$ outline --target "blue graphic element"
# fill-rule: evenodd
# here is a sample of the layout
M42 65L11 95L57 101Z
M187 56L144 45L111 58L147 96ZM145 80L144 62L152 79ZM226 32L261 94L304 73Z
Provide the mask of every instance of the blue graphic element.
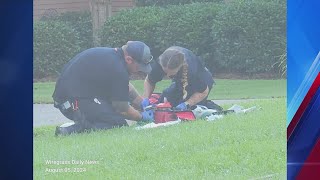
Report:
M0 22L1 26L0 31L0 97L1 126L2 128L0 132L1 140L2 167L0 171L0 179L32 179L33 175L32 166L33 155L32 134L32 102L33 98L32 79L32 64L33 60L32 56L33 50L33 26L32 22L33 18L33 1L29 0L9 0L11 1L0 0Z
M288 79L287 94L288 101L287 102L288 109L287 120L287 126L288 126L312 84L316 76L320 70L319 66L320 62L318 55L320 51L320 15L319 10L320 4L319 0L310 1L302 0L295 0L293 1L288 1L287 24L287 38L288 36L287 46L288 70L287 75Z
M288 114L288 120L292 119L309 90L311 86L316 78L319 72L320 66L320 51L319 53L314 61L302 82L291 101L288 106L288 110L287 108ZM290 121L287 121L287 126L289 125Z

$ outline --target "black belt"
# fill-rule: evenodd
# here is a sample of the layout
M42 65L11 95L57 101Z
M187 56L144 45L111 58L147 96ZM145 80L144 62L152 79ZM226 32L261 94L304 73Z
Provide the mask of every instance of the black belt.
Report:
M88 122L86 122L85 117L81 112L78 107L78 100L74 100L74 101L67 100L62 103L60 103L56 101L54 101L54 107L58 108L63 113L68 111L72 112L73 119L72 120L76 122L81 123L86 127L88 126L89 128Z
M61 111L65 111L70 109L70 108L74 111L78 110L79 109L78 106L78 100L71 101L67 100L68 101L65 101L61 103L60 103L56 101L54 101L54 107L55 107L61 110Z

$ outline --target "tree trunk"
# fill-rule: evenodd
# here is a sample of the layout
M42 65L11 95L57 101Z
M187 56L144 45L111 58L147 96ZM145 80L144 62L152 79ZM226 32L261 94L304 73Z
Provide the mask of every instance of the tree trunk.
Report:
M93 36L94 46L99 46L101 42L100 43L99 32L100 28L103 26L106 21L108 17L110 17L112 12L111 7L112 0L90 0L89 4L92 18L93 32Z

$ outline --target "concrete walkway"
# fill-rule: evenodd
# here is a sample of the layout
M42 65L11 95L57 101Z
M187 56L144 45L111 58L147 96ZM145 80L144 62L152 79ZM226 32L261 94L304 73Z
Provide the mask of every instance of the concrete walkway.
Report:
M60 125L67 122L72 122L62 115L59 110L53 107L53 104L33 104L33 127L38 127L52 125ZM214 102L220 105L227 104L236 104L242 102L250 101L253 99L244 99L242 100L214 100Z

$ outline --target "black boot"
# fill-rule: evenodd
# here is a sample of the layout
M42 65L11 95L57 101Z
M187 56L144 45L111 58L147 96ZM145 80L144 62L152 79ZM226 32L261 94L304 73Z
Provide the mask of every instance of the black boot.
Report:
M56 128L55 135L57 136L61 135L62 136L69 135L75 133L81 133L85 131L86 130L85 126L79 123L67 123L60 126L57 126Z
M217 110L217 111L221 111L224 109L222 107L215 103L211 100L207 100L206 105L207 108Z

